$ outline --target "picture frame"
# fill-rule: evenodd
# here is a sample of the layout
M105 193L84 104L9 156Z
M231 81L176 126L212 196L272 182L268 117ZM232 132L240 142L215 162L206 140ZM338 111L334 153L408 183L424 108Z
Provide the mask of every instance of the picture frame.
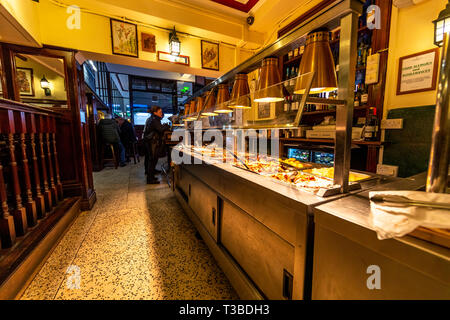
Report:
M201 40L201 54L202 68L212 70L219 71L220 66L219 63L219 43L216 43L204 40Z
M161 61L173 63L188 66L190 66L190 57L188 56L181 55L177 56L173 56L169 53L168 52L158 51L157 53L157 57L158 61Z
M399 60L397 87L397 95L402 95L436 90L437 84L437 79L439 64L439 55L440 53L439 48L435 48L410 55L402 57Z
M35 96L34 84L33 69L31 68L17 67L16 70L16 81L19 91L20 95L25 96Z
M141 32L141 50L146 52L155 53L156 53L156 42L155 35L147 33Z
M138 50L137 25L123 21L114 19L110 19L111 38L112 54L139 58L138 57Z

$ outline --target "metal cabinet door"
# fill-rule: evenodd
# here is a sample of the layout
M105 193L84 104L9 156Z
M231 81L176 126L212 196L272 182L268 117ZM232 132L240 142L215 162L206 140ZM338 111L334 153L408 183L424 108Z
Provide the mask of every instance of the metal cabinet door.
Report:
M189 175L190 186L189 205L196 215L200 220L211 236L217 241L217 232L216 228L217 220L217 194L198 179L186 173L185 175Z
M286 284L293 280L288 274L293 275L294 265L294 247L255 219L226 200L222 204L220 230L220 242L234 258L268 299L275 299L279 300L286 299L284 295L284 291Z

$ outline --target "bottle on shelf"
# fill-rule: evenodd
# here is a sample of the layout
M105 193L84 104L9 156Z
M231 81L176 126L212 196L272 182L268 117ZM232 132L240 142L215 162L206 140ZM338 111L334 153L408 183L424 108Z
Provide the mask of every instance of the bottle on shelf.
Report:
M361 39L358 39L358 43L357 56L357 68L361 67L362 65L362 55L363 45Z
M295 86L296 79L297 75L297 68L293 67L291 69L291 75L289 85L291 86Z
M291 60L293 58L294 50L293 52L292 50L288 52L288 60Z
M366 118L366 121L362 131L362 138L366 141L377 141L378 139L378 118L376 114L376 109L373 107L371 107Z
M367 86L363 83L362 85L361 83L360 90L361 93L360 98L361 106L363 106L367 105L368 101L368 96L369 98Z
M359 88L359 84L357 87L357 89L355 93L354 102L354 106L355 108L360 106L361 97L361 93Z
M291 73L290 69L291 71L290 67L287 67L286 70L286 80L289 80L290 78L290 71Z

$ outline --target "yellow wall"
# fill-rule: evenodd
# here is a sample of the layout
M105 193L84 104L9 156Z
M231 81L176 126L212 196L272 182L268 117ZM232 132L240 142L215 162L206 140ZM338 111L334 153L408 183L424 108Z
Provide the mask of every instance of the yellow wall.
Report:
M390 109L419 106L432 105L436 103L436 91L429 91L415 94L399 95L396 94L398 74L399 59L404 56L435 48L434 41L434 26L432 22L438 17L439 12L443 10L448 2L447 0L431 0L407 8L399 9L393 6L393 11L390 36L389 55L385 101L385 107L384 118Z
M39 14L41 25L42 43L86 51L104 54L112 55L111 42L110 21L108 17L97 15L82 11L81 14L81 28L70 30L66 27L66 21L69 16L66 12L66 8L57 6L48 0L41 0L39 8ZM138 25L139 58L148 61L157 61L156 53L150 53L141 51L140 37L140 32L144 32L154 34L156 38L156 50L169 52L169 33L165 31ZM186 55L190 57L190 66L193 68L201 69L201 41L199 38L189 37L178 34L181 44L181 54ZM220 58L220 71L225 72L231 69L236 65L235 52L235 48L227 45L221 45L219 54Z
M35 96L24 96L24 98L28 98L50 100L67 100L67 96L65 88L64 78L60 76L60 75L31 59L29 57L26 62L16 57L16 67L33 68L33 79ZM44 75L46 79L50 82L51 96L45 96L45 91L41 88L40 81Z

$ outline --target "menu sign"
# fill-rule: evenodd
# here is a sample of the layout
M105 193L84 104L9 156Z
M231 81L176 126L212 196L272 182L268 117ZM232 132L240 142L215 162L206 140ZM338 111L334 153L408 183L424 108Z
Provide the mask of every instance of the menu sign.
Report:
M399 65L399 72L397 90L397 95L407 94L433 90L436 90L437 75L438 69L439 49L437 48L401 58Z

